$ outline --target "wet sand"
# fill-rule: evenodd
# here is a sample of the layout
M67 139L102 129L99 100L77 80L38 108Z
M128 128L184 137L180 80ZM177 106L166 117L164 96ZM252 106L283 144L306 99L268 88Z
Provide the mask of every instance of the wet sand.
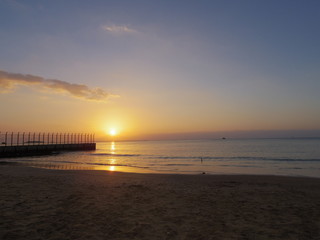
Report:
M16 165L0 165L0 172L0 239L44 239L49 240L60 239L205 239L320 239L320 179L270 176L194 175L169 175L124 173L101 171L66 171L38 169Z

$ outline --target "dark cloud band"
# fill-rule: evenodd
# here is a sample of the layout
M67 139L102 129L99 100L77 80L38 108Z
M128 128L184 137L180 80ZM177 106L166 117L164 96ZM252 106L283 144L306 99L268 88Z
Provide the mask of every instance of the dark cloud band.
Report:
M75 84L59 80L47 79L37 76L12 73L0 70L0 91L2 88L2 92L6 92L15 89L15 87L19 85L42 88L43 89L47 89L56 92L68 93L72 96L77 98L81 98L86 100L99 101L105 101L111 97L117 97L117 95L110 94L101 88L91 88L86 85L80 84Z

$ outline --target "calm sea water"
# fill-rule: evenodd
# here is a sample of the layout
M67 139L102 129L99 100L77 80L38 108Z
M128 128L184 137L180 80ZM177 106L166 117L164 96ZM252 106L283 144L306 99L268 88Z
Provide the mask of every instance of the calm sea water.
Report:
M97 143L97 151L66 152L51 156L31 157L15 159L10 160L43 167L61 169L101 169L115 171L147 172L166 173L195 174L200 174L204 172L207 174L259 174L301 176L320 177L320 139L221 139L217 140L151 141L119 142L101 142Z

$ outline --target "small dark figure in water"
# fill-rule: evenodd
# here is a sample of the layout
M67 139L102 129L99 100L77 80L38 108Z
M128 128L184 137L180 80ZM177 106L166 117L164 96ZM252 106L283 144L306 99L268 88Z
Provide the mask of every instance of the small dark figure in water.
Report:
M203 162L203 158L201 156L201 164Z

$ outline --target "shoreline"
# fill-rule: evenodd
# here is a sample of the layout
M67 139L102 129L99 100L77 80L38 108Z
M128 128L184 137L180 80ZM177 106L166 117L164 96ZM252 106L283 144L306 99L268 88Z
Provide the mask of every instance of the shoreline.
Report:
M1 218L0 239L163 239L320 239L320 178L280 176L246 175L200 175L132 173L90 170L75 171L71 170L52 170L13 165L0 165L1 200L0 205Z
M75 172L91 174L97 173L112 174L120 174L147 175L154 176L152 175L169 176L187 176L191 177L196 176L203 176L226 177L241 177L271 178L275 177L275 178L312 179L320 182L320 177L293 175L262 174L258 174L252 173L253 174L225 173L216 173L218 174L211 173L207 173L203 174L202 172L196 173L188 173L170 172L162 171L164 172L149 170L142 172L130 171L126 171L110 170L109 168L113 166L120 168L136 169L139 167L128 167L115 165L104 167L96 166L98 167L86 167L80 168L69 166L60 168L61 165L52 165L52 169L49 164L44 163L36 164L29 164L18 162L6 162L0 161L0 175L1 173L1 168L13 168L21 170L32 169L36 171L60 172ZM80 166L82 165L71 164L76 166Z
M63 171L102 171L123 173L144 174L169 175L185 175L194 176L198 175L221 176L251 176L264 177L268 176L272 177L272 176L276 177L303 178L320 179L320 177L303 175L296 175L276 174L254 173L222 173L200 172L202 171L196 172L185 172L161 171L152 170L150 169L141 167L137 167L113 165L108 165L104 166L100 165L70 164L43 163L37 163L33 162L31 163L8 161L0 161L0 166L17 166L29 168L41 169Z

